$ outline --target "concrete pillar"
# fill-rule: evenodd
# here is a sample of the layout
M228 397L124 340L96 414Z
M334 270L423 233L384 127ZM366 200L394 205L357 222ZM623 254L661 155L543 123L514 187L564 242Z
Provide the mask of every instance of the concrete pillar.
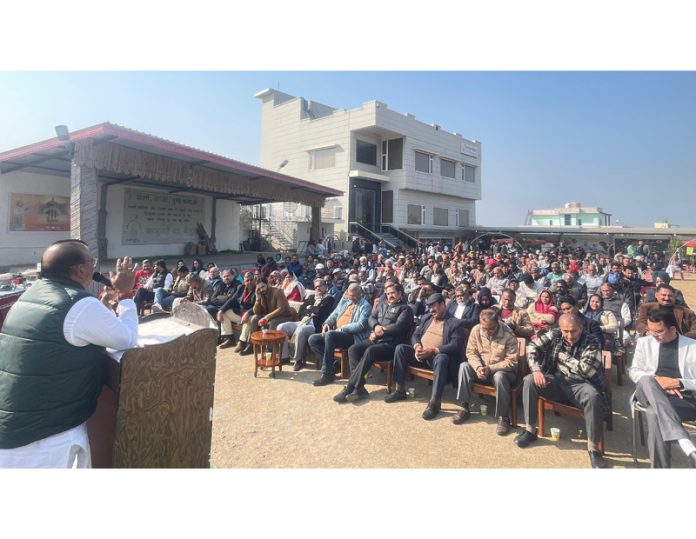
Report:
M310 239L316 242L321 241L321 207L312 206L311 211L311 218Z
M71 238L80 239L86 243L94 256L98 256L99 250L97 235L98 206L97 201L97 173L96 169L77 165L73 160L71 167Z

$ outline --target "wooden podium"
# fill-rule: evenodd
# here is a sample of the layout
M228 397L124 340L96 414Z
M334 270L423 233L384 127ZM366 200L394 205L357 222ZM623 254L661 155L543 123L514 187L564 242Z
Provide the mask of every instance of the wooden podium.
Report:
M92 467L100 468L208 468L210 457L215 374L215 359L218 334L217 327L207 312L196 304L182 303L172 314L162 313L142 318L139 327L139 347L125 351L119 359L117 354L109 356L107 382L99 398L97 409L87 423L91 447Z

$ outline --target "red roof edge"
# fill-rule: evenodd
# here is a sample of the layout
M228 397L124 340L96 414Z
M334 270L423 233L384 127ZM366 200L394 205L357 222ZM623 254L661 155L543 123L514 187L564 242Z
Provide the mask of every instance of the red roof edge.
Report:
M178 154L184 157L205 161L222 166L236 169L251 176L258 176L279 181L324 194L326 196L341 196L344 192L251 165L215 154L207 152L130 129L106 122L70 133L70 142L77 142L100 136L111 136L150 146L160 150ZM0 162L7 161L65 145L66 141L59 140L57 137L0 153Z

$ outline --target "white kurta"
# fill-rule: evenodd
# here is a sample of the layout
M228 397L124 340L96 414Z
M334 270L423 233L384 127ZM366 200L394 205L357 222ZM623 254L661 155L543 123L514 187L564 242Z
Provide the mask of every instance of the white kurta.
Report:
M136 346L138 335L138 319L135 303L129 299L122 300L117 307L117 316L94 297L86 297L75 303L68 312L64 321L63 332L67 342L75 346L81 347L93 344L116 350L125 350ZM15 449L0 449L0 468L91 468L90 449L85 422L75 427Z

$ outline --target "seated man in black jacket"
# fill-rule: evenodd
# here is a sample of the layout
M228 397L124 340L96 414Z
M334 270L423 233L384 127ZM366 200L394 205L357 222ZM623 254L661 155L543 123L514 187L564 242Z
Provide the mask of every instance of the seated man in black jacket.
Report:
M315 295L309 295L304 301L299 310L299 321L291 321L280 324L277 329L286 333L293 341L295 346L293 371L299 371L304 363L304 351L310 335L321 332L322 324L331 313L335 305L335 300L328 292L328 286L324 279L317 277L313 281ZM283 343L281 354L282 359L289 358L288 338Z
M236 287L236 289L219 309L217 315L217 319L221 324L221 335L232 335L232 323L238 324L243 323L252 315L251 311L256 300L255 289L256 285L256 281L253 273L247 272L244 276L243 284ZM240 340L233 351L238 352L246 346L246 343L242 341L240 335ZM234 288L234 281L232 285ZM228 346L232 344L231 341Z
M413 314L411 308L402 301L402 289L399 284L395 283L386 286L385 291L386 301L378 304L372 311L367 323L371 330L369 340L351 345L348 349L348 354L351 374L347 386L333 398L337 402L353 402L366 398L368 393L364 386L366 376L375 361L393 360L396 346L407 342L410 331L413 324Z
M447 312L444 297L436 292L426 299L429 311L423 318L411 341L412 345L402 344L398 345L395 352L394 369L395 390L385 398L385 402L390 403L406 399L405 382L408 365L433 369L433 381L431 397L428 406L421 416L427 420L435 419L441 409L441 400L447 380L456 382L463 349L468 338L468 331L461 322Z
M205 308L211 316L220 323L221 332L221 336L220 348L226 348L234 345L234 337L232 333L232 322L238 322L238 316L230 309L228 317L221 313L221 309L225 304L235 293L239 285L229 270L224 270L222 274L222 279L212 285L209 289L208 295L204 305ZM210 269L211 275L214 275L217 268Z

